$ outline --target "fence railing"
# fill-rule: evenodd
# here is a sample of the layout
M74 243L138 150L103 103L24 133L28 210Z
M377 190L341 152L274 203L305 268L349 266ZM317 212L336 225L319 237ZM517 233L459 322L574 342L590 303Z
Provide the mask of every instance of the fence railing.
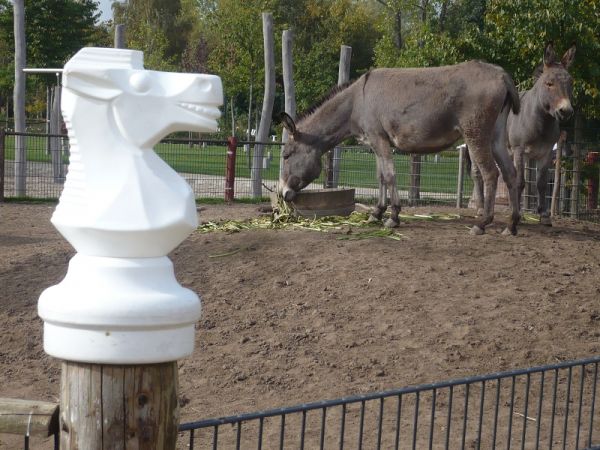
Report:
M213 198L239 199L257 197L251 176L257 173L253 166L258 162L262 188L259 197L267 197L269 191L275 190L279 176L281 143L275 142L262 143L263 158L254 158L254 142L239 141L235 145L235 164L228 169L228 142L223 140L203 140L182 137L165 139L155 146L155 151L188 181L198 199ZM25 196L38 199L55 199L60 196L68 167L68 138L63 135L6 132L0 146L0 195L8 197L22 196L15 184L19 173L25 173ZM417 206L434 204L452 206L467 205L472 191L472 182L468 176L461 177L459 151L446 151L439 154L416 157L400 153L394 154L398 188L404 204ZM334 150L330 165L310 187L354 187L357 199L368 203L378 196L375 156L370 149L358 146L342 146ZM576 165L572 158L563 158L562 181L559 193L558 214L600 221L598 206L598 163L582 159ZM523 201L524 210L537 210L535 181L537 169L533 165L527 168L527 183ZM26 163L17 162L15 158L18 142L25 146ZM553 167L548 176L547 203L551 202L554 174ZM500 205L508 202L507 191L500 186L497 201ZM226 176L233 169L236 176L228 187ZM27 164L24 171L19 172L18 164Z
M248 449L346 449L532 449L600 449L600 419L596 411L599 356L589 359L503 372L350 397L182 424L179 431L187 433L182 442L192 449L225 448Z

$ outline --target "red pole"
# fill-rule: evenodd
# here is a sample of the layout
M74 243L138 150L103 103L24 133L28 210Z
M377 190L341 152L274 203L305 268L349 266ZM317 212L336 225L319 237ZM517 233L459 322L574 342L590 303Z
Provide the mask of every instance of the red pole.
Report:
M587 206L588 210L592 210L597 208L598 204L599 182L599 174L597 168L588 179L588 187ZM586 159L586 163L589 165L594 165L599 159L599 152L588 152Z
M236 153L237 147L237 141L236 137L232 136L228 138L228 146L226 164L225 187L225 202L232 202L234 199L235 166Z

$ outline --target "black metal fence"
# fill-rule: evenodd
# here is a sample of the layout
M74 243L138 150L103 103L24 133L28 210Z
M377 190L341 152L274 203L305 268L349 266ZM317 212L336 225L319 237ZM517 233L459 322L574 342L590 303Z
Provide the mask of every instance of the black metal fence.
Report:
M55 199L60 196L68 167L69 150L67 137L62 135L6 132L0 146L0 195L7 197L27 197L37 199ZM460 155L458 151L446 151L439 154L416 157L399 153L394 155L399 193L406 205L467 205L473 189L470 177L460 173ZM228 143L222 140L204 140L188 138L165 139L155 146L155 151L188 181L198 199L225 198ZM370 149L358 146L337 147L322 174L310 187L355 187L357 199L366 203L374 200L378 194L375 157ZM235 179L232 185L235 199L268 197L269 191L275 190L279 175L281 144L277 142L262 143L262 156L257 158L254 143L239 142L236 149L235 166ZM590 162L587 151L592 148L583 146L585 150L583 159L576 161L571 157L563 158L562 180L557 209L559 214L591 220L600 220L598 205L598 184L599 162ZM524 210L533 211L537 208L535 181L537 179L535 165L527 169L527 183L523 202ZM498 204L508 204L506 188L500 185L497 200ZM555 171L551 168L546 200L550 205ZM26 162L18 162L19 145L26 156ZM260 172L259 191L251 178ZM21 164L25 165L24 171L18 172ZM24 174L24 180L18 179L20 173Z
M205 449L420 449L600 449L600 419L596 411L599 357L448 381L258 412L205 420L180 425L180 448Z

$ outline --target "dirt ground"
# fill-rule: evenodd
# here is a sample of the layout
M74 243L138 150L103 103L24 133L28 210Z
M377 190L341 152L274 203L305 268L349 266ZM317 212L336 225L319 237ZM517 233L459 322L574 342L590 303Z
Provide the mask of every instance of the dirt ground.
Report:
M198 325L194 355L179 362L181 418L183 422L460 377L598 355L600 347L600 226L593 224L559 219L551 229L535 224L523 224L517 237L501 236L506 217L501 213L484 236L470 236L466 227L474 222L471 211L461 210L462 219L451 221L421 221L400 225L405 239L398 241L387 239L339 240L340 234L294 230L256 230L233 233L194 233L171 254L180 283L202 295L203 313ZM49 223L53 204L0 204L0 396L52 401L59 400L59 363L44 353L42 346L42 323L35 312L41 291L63 279L74 251ZM200 220L246 219L260 215L257 205L234 204L201 207ZM0 448L19 448L12 438L0 435Z

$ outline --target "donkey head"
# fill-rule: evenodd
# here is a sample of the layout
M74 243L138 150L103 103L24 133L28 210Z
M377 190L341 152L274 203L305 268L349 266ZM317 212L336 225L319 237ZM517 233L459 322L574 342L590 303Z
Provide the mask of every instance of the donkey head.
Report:
M166 135L175 131L207 131L216 129L217 125L216 121L220 116L219 106L222 102L222 85L219 77L212 75L184 74L143 70L143 52L131 50L96 48L83 48L64 67L64 86L66 94L63 98L63 111L66 116L72 115L79 102L84 103L86 109L101 108L107 109L114 124L123 138L138 147L147 147L153 145Z
M576 48L574 44L566 52L559 62L551 42L546 46L542 63L533 75L537 79L535 85L540 103L546 112L554 117L558 120L565 120L571 117L573 113L572 100L573 80L568 71L574 60L575 52Z
M282 154L283 162L282 178L280 180L280 187L283 196L286 201L290 201L294 199L296 193L308 185L320 175L322 166L321 160L322 152L316 145L317 141L314 136L298 131L294 121L287 113L282 113L280 117L283 125L289 132L290 136L285 146Z

